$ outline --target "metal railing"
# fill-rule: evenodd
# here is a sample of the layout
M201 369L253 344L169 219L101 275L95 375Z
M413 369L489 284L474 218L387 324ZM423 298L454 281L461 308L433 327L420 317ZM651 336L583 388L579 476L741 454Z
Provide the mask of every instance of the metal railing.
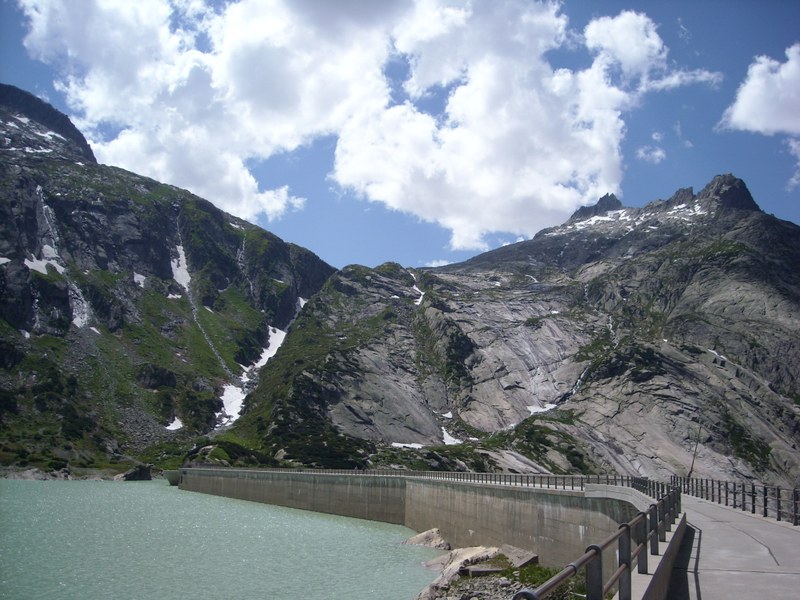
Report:
M260 478L269 473L288 473L321 475L418 478L433 479L467 483L567 490L585 490L586 484L603 484L634 488L653 497L657 497L667 490L667 484L652 481L646 478L612 474L596 475L564 475L458 472L446 471L422 471L390 469L357 470L349 469L279 468L221 468L217 465L199 466L191 467L192 472L202 476L204 471L216 477L241 477ZM189 468L185 467L180 469L181 474Z
M778 521L786 521L795 526L800 526L800 489L796 488L790 489L777 486L769 486L752 482L735 482L697 478L689 478L673 476L671 481L672 485L679 487L683 493L754 514L774 518Z
M679 488L641 478L634 477L632 487L646 493L663 491L657 502L628 522L619 526L619 530L598 544L588 546L585 553L554 576L534 589L525 588L515 594L512 600L540 600L545 598L584 569L587 594L587 600L601 600L618 585L620 600L631 600L632 590L631 585L632 565L636 565L637 573L648 574L648 555L659 555L659 542L666 542L666 534L671 528L681 511L681 493ZM607 580L603 581L603 552L610 548L616 548L617 568Z

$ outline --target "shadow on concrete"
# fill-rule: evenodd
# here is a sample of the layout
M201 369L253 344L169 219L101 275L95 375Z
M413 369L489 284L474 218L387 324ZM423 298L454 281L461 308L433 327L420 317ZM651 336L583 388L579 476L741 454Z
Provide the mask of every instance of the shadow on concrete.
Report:
M687 522L687 527L673 567L667 597L671 600L702 600L699 577L699 567L702 530Z

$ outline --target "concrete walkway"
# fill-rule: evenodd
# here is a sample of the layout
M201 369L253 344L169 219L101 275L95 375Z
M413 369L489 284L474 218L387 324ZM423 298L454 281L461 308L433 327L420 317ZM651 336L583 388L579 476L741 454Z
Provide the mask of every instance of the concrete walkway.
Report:
M733 598L786 599L800 598L800 527L754 515L683 494L682 507L686 513L689 525L672 575L669 598L675 600L728 600Z

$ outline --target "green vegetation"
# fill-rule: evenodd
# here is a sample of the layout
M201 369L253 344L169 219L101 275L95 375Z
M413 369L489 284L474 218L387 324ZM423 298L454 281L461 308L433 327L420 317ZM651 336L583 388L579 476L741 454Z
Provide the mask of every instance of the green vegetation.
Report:
M740 423L726 410L723 414L723 426L727 432L727 437L731 445L732 449L734 455L748 462L756 469L760 471L766 470L769 466L772 449L768 444L759 438L752 436L744 426Z
M587 454L574 437L557 425L573 425L578 417L574 411L557 410L552 412L535 415L524 420L512 430L499 432L487 437L483 442L485 447L491 449L511 449L544 466L554 474L590 474L596 472L596 467ZM552 451L564 457L570 465L567 469L547 456Z

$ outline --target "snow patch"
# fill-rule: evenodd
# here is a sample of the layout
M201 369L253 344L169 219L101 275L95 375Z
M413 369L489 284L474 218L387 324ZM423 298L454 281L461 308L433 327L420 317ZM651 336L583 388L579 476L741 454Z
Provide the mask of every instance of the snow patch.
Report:
M173 431L178 430L182 428L183 424L180 419L176 416L172 423L166 426L165 429Z
M453 415L452 411L448 411L447 413L442 414L442 417L449 419L453 419Z
M93 326L89 328L90 330L99 335L101 335L101 332L95 327Z
M209 307L204 305L203 307L209 312L213 313L214 311Z
M402 443L394 442L390 445L393 447L400 448L407 448L420 449L424 447L423 444L417 443Z
M82 292L74 283L70 282L68 289L68 294L70 306L73 315L72 324L79 328L85 327L89 322L91 315L90 306L83 296Z
M419 294L419 297L414 302L416 306L420 306L423 300L425 293L418 288L418 286L414 285L413 288L414 291Z
M170 294L166 297L169 299L178 299L182 298L182 295L178 294Z
M189 286L191 281L191 277L189 273L184 250L183 245L177 245L176 250L178 257L176 260L171 260L171 264L174 280L186 290L189 291Z
M547 403L543 406L528 405L527 408L530 412L531 416L538 413L546 412L555 408L557 408L555 404Z
M140 287L144 288L146 277L144 275L134 272L133 276L134 282L140 286Z
M24 330L20 330L20 332L25 339L29 339L31 335L28 331Z
M30 269L41 273L47 276L47 266L52 265L59 274L63 274L65 268L54 261L35 259L25 259L24 264Z
M9 258L4 257L0 257L0 265L3 265L9 262L11 262L11 259Z
M217 416L221 421L220 426L230 425L239 418L246 394L243 388L230 384L223 387L223 393L221 397L223 404L223 409Z
M285 338L286 332L270 326L269 345L263 350L259 359L251 367L241 367L245 370L241 377L241 386L230 384L223 387L223 393L221 397L223 408L216 416L219 423L218 427L223 427L231 424L239 418L246 395L246 384L253 379L258 371L275 355Z
M286 335L286 331L280 330L274 327L270 327L269 345L263 351L260 357L250 370L259 369L265 365L277 352L279 348L284 342Z
M62 140L66 141L64 137L57 133L52 131L42 132L35 131L34 133L39 136L47 139L50 140L54 137L60 138Z
M454 437L442 427L443 440L445 445L455 445L463 443L463 441Z

